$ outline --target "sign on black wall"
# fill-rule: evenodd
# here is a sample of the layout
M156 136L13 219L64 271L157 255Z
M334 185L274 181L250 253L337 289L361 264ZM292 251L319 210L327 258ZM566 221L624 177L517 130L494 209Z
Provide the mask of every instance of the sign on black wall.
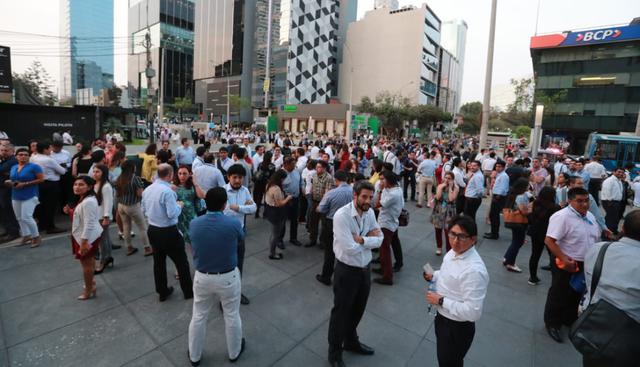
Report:
M10 48L5 46L0 46L0 93L12 93L12 80L11 65Z

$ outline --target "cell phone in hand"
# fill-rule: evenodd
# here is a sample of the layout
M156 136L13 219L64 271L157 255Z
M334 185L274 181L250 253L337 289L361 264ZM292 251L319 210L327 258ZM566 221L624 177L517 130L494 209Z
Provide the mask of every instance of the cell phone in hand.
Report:
M423 266L423 270L425 274L429 274L433 275L434 274L434 270L430 264L428 263L427 263Z

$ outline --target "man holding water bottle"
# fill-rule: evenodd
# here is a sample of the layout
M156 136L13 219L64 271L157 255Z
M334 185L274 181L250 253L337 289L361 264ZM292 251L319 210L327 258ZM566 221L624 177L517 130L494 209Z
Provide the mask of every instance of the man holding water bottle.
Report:
M454 367L463 366L463 360L472 343L475 332L475 322L480 318L489 281L489 276L484 263L474 246L477 239L477 227L475 222L470 216L460 215L451 220L448 234L452 249L445 255L440 270L430 273L430 265L425 265L424 279L431 283L430 290L426 295L426 299L430 306L436 308L437 312L435 320L435 332L437 340L437 354L439 367Z

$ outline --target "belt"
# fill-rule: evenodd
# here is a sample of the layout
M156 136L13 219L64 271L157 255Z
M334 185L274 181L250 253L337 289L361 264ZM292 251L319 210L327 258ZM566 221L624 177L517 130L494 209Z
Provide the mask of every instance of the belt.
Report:
M347 268L347 269L361 271L366 271L370 269L370 265L368 264L364 267L359 267L346 264L338 260L336 260L337 264L338 264Z
M210 272L202 271L198 270L198 272L209 275L221 275L229 273L235 270L236 267L231 268L231 269L219 272Z

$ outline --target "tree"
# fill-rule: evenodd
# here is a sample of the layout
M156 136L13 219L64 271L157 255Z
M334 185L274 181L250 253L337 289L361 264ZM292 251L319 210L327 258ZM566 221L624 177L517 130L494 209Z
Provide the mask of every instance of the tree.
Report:
M110 106L117 107L121 106L120 105L120 101L122 93L122 89L115 85L112 86L112 87L108 89L108 95L110 103Z
M568 90L564 89L554 93L550 93L543 91L539 91L535 94L536 104L544 105L544 114L551 114L555 112L555 109L558 103L561 103L565 101L567 96L567 91Z
M437 122L450 120L450 114L447 114L437 107L432 105L415 105L417 106L412 106L414 113L415 118L417 121L418 128L423 129L428 129Z
M47 105L53 105L57 102L57 98L51 89L51 78L46 70L38 60L36 60L21 74L13 73L14 84L16 85L16 90L22 90L29 95L20 98L22 103L26 103Z
M191 98L187 97L176 97L175 99L174 97L174 102L173 107L179 110L180 122L184 121L183 120L183 116L182 114L183 110L191 108L193 104Z
M459 130L465 133L472 134L479 132L481 120L482 112L482 103L478 101L467 103L461 106L459 112L462 116L464 120L463 124L459 126Z
M508 105L507 110L512 113L520 112L524 112L531 111L533 104L533 97L534 83L533 78L524 78L520 79L511 79L510 82L514 89L515 98L512 104Z
M241 97L242 96L236 95L230 95L229 98L229 102L231 109L237 110L237 111L251 107L251 103L249 99ZM238 123L239 121L239 116L238 118Z
M106 119L102 127L102 132L103 134L108 133L113 133L117 132L122 133L122 129L123 125L121 120L115 117L111 116Z
M531 132L531 128L528 126L520 125L522 126L517 126L515 129L514 134L517 138L521 138L523 137L527 139L528 140L530 136Z

